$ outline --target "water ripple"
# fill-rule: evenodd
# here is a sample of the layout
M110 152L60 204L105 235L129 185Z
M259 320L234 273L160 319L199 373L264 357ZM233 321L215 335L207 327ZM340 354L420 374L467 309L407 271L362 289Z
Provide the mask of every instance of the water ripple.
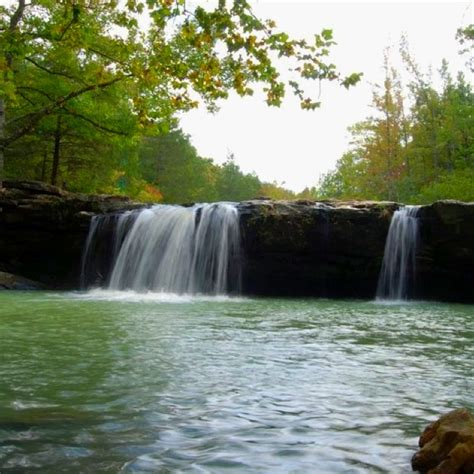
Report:
M2 349L0 372L0 470L56 472L186 472L209 473L233 472L266 473L308 472L335 473L407 473L420 429L440 413L463 405L474 409L474 314L471 306L420 303L397 305L321 300L273 300L155 297L94 292L89 294L17 293L0 293L0 342Z

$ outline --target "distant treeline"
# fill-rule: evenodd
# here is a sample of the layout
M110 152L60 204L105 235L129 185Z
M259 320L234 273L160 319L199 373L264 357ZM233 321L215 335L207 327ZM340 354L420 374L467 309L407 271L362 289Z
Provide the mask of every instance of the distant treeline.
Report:
M212 159L200 157L189 137L180 128L154 136L143 136L134 142L116 140L114 144L105 145L103 140L90 143L90 148L74 144L72 127L70 140L62 139L62 154L59 172L60 180L57 184L71 191L90 193L126 194L140 200L154 202L180 203L248 200L260 196L266 196L275 199L294 199L296 194L275 183L262 182L254 173L244 173L236 163L233 155L229 154L224 164L218 165ZM36 143L20 142L18 147L11 147L6 156L6 170L8 176L16 178L48 181L53 164L51 154L47 151L51 143L38 137ZM101 159L96 158L100 152Z
M391 200L410 203L424 203L439 199L455 199L474 202L474 96L471 83L460 72L455 79L450 74L447 62L443 61L438 73L441 86L437 89L430 74L423 73L409 52L406 41L402 39L400 53L410 80L404 85L399 72L391 66L389 51L385 52L384 70L385 81L374 88L372 104L375 114L350 128L352 139L350 149L338 160L335 170L325 175L320 181L319 185L311 190L313 197L320 198ZM472 49L473 26L458 32L461 43L467 45L466 52ZM471 58L469 65L471 72L473 63Z

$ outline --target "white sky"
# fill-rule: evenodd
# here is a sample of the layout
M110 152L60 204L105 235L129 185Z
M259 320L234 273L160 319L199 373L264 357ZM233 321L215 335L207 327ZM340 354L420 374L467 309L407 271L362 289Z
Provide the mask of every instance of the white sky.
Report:
M393 57L398 57L398 44L402 33L407 34L412 55L424 70L432 65L434 70L438 69L443 57L448 60L454 74L459 70L465 70L463 58L458 55L459 46L455 39L456 29L473 22L472 2L462 1L367 1L279 1L253 1L255 13L261 17L274 19L280 28L296 37L309 37L325 28L332 28L337 44L330 58L342 73L364 72L363 81L348 91L336 85L323 84L321 108L311 112L300 110L296 101L288 98L279 109L267 107L262 97L241 98L234 96L221 104L220 111L212 116L203 109L192 111L181 117L181 127L188 133L201 156L213 158L217 163L222 163L230 151L235 154L236 161L245 172L255 172L262 180L283 183L285 187L297 191L316 185L320 175L334 167L336 161L348 147L349 136L347 127L371 114L371 84L383 81L383 48L393 44Z

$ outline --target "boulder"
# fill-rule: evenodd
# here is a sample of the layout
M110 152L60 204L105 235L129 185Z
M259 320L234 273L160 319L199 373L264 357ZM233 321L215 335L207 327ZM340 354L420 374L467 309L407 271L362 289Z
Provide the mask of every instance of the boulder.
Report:
M425 474L474 474L474 417L465 407L450 412L442 416L424 430L419 440L420 450L412 457L412 469Z
M47 288L43 284L18 275L0 271L0 290L43 290Z
M11 180L7 180L2 183L5 188L19 190L33 193L34 194L40 194L60 196L66 196L67 192L56 186L36 181L29 181L21 180L15 181Z

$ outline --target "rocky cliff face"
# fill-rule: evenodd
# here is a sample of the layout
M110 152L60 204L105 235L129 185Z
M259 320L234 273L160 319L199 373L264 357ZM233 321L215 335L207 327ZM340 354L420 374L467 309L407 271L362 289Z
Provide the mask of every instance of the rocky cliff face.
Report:
M474 203L463 203L455 201L438 201L429 206L425 206L420 209L420 246L417 255L417 271L415 295L419 298L441 300L445 301L474 302Z
M386 239L392 215L400 204L387 202L333 202L317 203L310 201L285 202L281 201L255 200L239 204L244 266L243 277L244 294L264 295L374 298ZM18 274L56 288L77 288L79 284L81 253L86 240L90 221L93 215L117 212L143 206L126 198L109 196L88 196L68 193L51 186L28 182L7 183L6 188L0 191L0 271ZM451 201L442 201L420 208L420 243L417 255L417 274L415 296L420 299L474 302L474 203L468 204Z
M370 298L374 296L391 215L399 205L392 203L317 203L309 201L286 202L252 201L240 205L243 243L246 257L243 282L244 292L254 294L298 296L307 295L334 297L365 297Z
M0 190L0 271L20 275L42 283L53 288L78 288L80 265L82 249L86 239L91 218L94 214L111 212L140 206L126 198L114 196L89 196L65 192L56 187L34 182L6 182L4 188Z
M253 201L240 204L243 241L246 257L244 277L244 292L254 294L273 295L374 298L387 235L393 213L401 204L386 202L337 202L317 203L310 201L285 202ZM416 260L416 277L414 295L416 299L434 299L448 301L474 302L474 203L469 204L453 201L440 201L431 205L421 207L418 213L420 224L420 237Z

